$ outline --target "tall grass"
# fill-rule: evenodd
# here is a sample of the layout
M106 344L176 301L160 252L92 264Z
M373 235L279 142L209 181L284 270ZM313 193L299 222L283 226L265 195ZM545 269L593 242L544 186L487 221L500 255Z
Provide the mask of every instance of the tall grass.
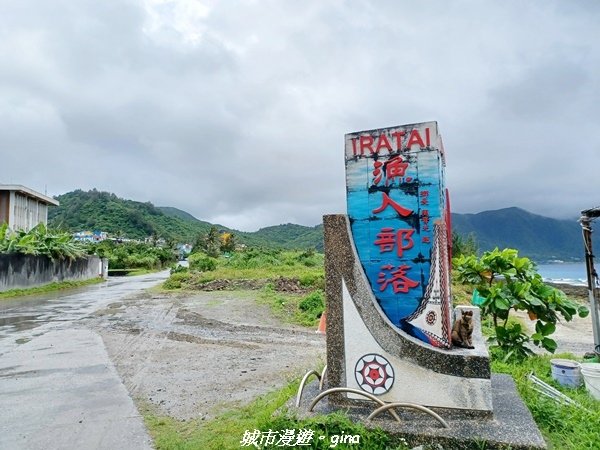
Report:
M531 412L546 441L550 444L550 448L561 449L595 449L600 448L600 401L594 400L584 387L573 389L560 386L551 376L551 358L557 358L576 359L575 355L567 354L559 355L544 355L530 357L520 363L505 363L499 357L492 360L492 372L510 374L515 381L520 395ZM557 403L533 390L531 383L527 379L528 374L533 372L539 378L556 388L581 405L581 408Z
M270 282L263 289L259 297L261 302L270 306L272 312L283 321L309 327L313 327L317 325L319 320L325 309L325 300L323 290L317 289L307 294L287 294L276 291Z
M273 280L281 277L286 278L297 279L302 286L322 289L324 285L323 255L311 250L303 251L275 250L251 249L237 252L228 257L223 255L216 259L200 254L194 255L190 264L190 270L187 274L180 272L172 274L170 279L163 286L168 289L192 289L196 286L215 280L237 280L241 279L254 280Z

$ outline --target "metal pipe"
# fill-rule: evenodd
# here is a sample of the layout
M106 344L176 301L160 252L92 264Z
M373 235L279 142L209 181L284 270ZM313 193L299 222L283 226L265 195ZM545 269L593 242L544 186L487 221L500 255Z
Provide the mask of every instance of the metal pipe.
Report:
M589 299L594 341L594 348L600 345L600 311L598 310L597 291L597 279L598 277L594 265L594 257L592 249L592 234L591 219L584 211L582 216L579 221L582 227L584 245Z
M328 366L326 365L325 365L322 371L319 386L319 390L322 391L324 386L325 378Z
M374 411L368 416L368 420L371 420L381 413L386 411L392 408L399 407L409 408L418 410L424 412L428 414L438 421L444 428L450 428L446 421L437 414L430 409L421 405L410 403L391 403L385 405L378 408Z
M308 411L311 412L316 404L323 398L333 393L340 392L347 392L352 393L363 396L378 403L381 406L385 406L385 403L381 400L373 395L359 390L351 388L338 387L329 389L321 393L314 399L309 408ZM398 422L402 422L400 418L394 410L391 410L390 413Z
M298 407L300 406L301 399L304 388L306 383L308 379L311 375L315 375L318 379L320 381L321 381L321 377L318 372L314 371L316 370L312 370L306 373L301 381L297 394L295 406Z

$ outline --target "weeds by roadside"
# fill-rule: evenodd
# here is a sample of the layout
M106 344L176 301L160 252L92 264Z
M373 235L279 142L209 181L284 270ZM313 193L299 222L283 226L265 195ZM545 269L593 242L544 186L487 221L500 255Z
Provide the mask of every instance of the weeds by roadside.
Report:
M227 412L207 422L196 420L183 422L167 417L158 417L147 407L143 413L146 423L158 450L185 450L198 449L217 450L238 449L246 431L268 432L269 430L282 433L286 430L313 430L315 438L311 445L301 448L320 449L332 448L332 436L360 436L360 445L339 443L335 449L369 449L374 450L395 449L402 450L410 448L399 438L392 437L380 430L368 430L363 425L354 423L342 413L299 419L289 412L280 409L297 392L298 380L281 389L261 397L244 407ZM519 392L551 448L562 449L594 449L600 441L600 402L591 398L584 388L570 389L562 387L552 380L550 373L550 356L534 356L519 364L493 360L492 366L493 372L509 374L515 379ZM540 378L563 392L581 405L582 409L556 403L533 390L526 377L532 371ZM572 354L557 355L573 359ZM486 448L483 443L472 448ZM274 445L259 448L278 448Z
M562 449L591 449L596 448L600 442L600 401L594 400L584 387L573 389L560 386L551 376L551 368L550 359L555 358L577 359L574 355L568 354L542 355L530 357L519 363L510 363L502 362L500 358L492 359L492 372L510 374L516 382L519 393L523 399L551 448ZM560 405L533 390L526 376L531 372L581 405L581 409L566 405Z
M268 305L271 309L274 315L287 322L309 327L317 325L325 307L324 293L320 290L315 290L307 294L285 294L276 291L273 284L269 283L263 289L260 296L261 302Z
M303 251L259 250L249 249L228 257L223 255L217 258L210 258L205 255L199 254L193 255L190 270L180 269L173 270L171 276L162 286L166 289L202 289L204 284L218 280L273 280L281 278L297 279L302 287L324 289L323 255L315 252Z
M0 292L0 300L3 299L33 295L73 288L86 286L103 282L103 278L98 277L87 280L79 281L72 281L54 282L41 286L22 289L14 289L2 292Z
M168 417L156 416L148 406L143 409L144 420L154 441L157 450L219 450L240 449L242 441L253 434L260 439L264 436L272 436L275 440L288 433L288 437L293 429L296 439L303 429L314 432L309 445L301 445L300 448L311 449L326 449L333 448L342 449L381 450L386 449L407 450L408 448L401 438L393 438L381 430L370 430L359 424L353 423L344 413L338 413L305 419L298 419L284 410L280 410L290 398L294 396L300 383L298 379L279 390L261 397L244 407L227 412L207 422L196 420L182 422ZM360 445L340 442L343 436L360 436ZM276 445L277 440L270 444L258 448L274 449L283 447ZM252 445L245 448L257 448Z

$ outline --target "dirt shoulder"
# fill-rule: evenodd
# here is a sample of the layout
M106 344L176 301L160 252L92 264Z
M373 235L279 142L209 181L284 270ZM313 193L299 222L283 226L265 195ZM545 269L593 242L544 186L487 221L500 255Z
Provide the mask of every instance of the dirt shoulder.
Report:
M160 294L147 292L97 311L90 320L91 325L101 334L109 354L131 396L141 404L149 404L157 413L180 419L211 418L221 411L250 401L256 397L285 385L293 378L324 363L325 355L325 338L314 330L283 323L272 314L267 306L257 303L258 291L218 291L189 294Z

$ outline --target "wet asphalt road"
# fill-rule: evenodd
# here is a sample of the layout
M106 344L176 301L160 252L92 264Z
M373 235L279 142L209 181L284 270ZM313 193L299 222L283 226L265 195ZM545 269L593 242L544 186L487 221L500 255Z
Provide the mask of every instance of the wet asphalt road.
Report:
M0 449L149 449L152 445L141 418L108 356L103 342L99 335L86 327L85 321L94 311L161 282L168 276L168 271L135 277L113 278L105 283L70 291L0 301Z

